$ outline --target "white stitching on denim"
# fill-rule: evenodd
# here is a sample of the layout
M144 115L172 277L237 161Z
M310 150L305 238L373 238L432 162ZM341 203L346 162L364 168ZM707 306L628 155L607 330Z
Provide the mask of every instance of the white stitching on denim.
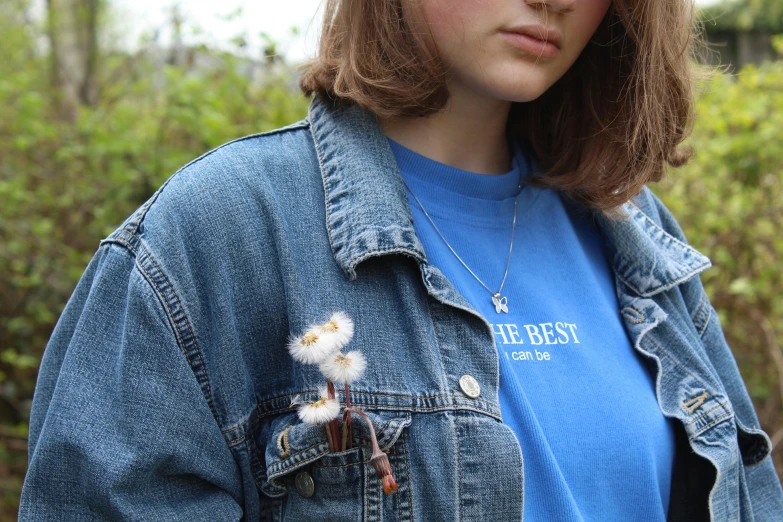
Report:
M700 317L702 314L707 302L706 296L702 292L702 295L698 303L696 309L692 314L691 318L696 328L700 335L703 327L704 326L701 322Z
M702 337L714 315L711 306L707 306L707 317L704 322L703 326L701 328L698 333L699 333L700 337Z
M691 245L680 240L672 234L667 231L660 226L653 220L634 202L629 200L629 202L632 206L636 207L639 212L644 218L648 222L682 246L686 248L686 250L691 250L700 256L707 257Z
M457 446L457 451L458 483L458 522L463 522L462 510L463 508L462 479L461 449L461 445L459 441L460 434L459 433L460 430L457 424L458 418L454 418L455 432L455 439Z
M642 323L646 320L645 315L637 310L631 307L624 307L622 310L623 312L628 311L633 312L637 317L632 319L628 314L624 314L628 319L631 323L638 324Z
M402 445L403 456L404 460L405 470L404 476L408 483L407 485L407 489L409 496L409 500L410 508L409 513L411 522L415 522L415 514L414 505L413 488L410 482L410 468L407 451L407 447L406 438L404 432L400 436L400 442Z
M287 458L290 454L291 448L288 439L288 431L294 426L288 426L278 434L277 439L278 455L282 458Z
M682 407L684 411L690 415L704 403L708 396L708 394L705 390L704 392L697 396L695 396L688 400L682 403Z
M442 380L442 384L444 385L447 392L450 391L450 387L448 379L448 372L443 355L442 347L437 329L432 313L432 308L429 301L431 297L426 290L424 298L428 313L429 318L433 328L433 333L435 338L439 356L441 361L442 369L439 376Z

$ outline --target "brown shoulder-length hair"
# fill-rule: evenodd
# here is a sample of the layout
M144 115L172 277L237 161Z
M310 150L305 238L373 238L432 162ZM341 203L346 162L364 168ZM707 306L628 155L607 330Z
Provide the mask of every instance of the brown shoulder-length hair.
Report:
M531 186L556 189L575 203L616 216L615 209L640 192L646 183L663 179L667 164L676 167L688 161L693 151L680 145L691 132L694 116L694 78L708 76L708 69L697 64L698 49L706 46L688 0L614 0L594 35L570 69L541 96L527 103L513 102L507 125L510 136L527 140L539 160L539 173L528 181ZM327 0L317 57L300 66L299 88L308 96L314 93L326 95L338 104L355 103L386 118L425 117L443 108L449 100L444 68L430 37L412 30L415 0Z

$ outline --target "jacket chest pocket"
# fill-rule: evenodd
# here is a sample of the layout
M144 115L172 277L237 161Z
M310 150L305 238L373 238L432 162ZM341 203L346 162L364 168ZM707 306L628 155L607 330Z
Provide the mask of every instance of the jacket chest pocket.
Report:
M340 521L407 520L405 499L410 496L409 475L404 445L404 432L411 422L411 415L405 412L365 410L374 427L380 449L387 454L392 471L399 488L390 495L384 494L381 483L370 461L371 453L370 433L365 421L354 414L352 423L353 447L340 452L329 452L324 427L305 424L300 421L295 413L281 415L273 419L268 429L254 437L251 462L258 487L262 494L262 502L278 499L269 519L284 521Z

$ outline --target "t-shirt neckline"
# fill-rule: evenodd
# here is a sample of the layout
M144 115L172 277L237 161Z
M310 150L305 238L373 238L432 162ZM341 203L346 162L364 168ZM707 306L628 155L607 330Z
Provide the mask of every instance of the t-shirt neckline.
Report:
M387 136L387 140L395 157L402 176L408 181L425 184L435 188L474 199L500 201L517 196L520 177L528 177L534 173L534 163L531 158L516 141L511 141L512 149L512 169L502 174L490 174L478 173L462 169L440 162L418 153L404 146ZM524 191L524 181L522 185Z

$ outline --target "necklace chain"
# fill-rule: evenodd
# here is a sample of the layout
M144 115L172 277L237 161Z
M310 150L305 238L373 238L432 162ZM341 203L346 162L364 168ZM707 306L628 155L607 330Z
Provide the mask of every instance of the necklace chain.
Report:
M515 198L514 209L514 214L511 229L511 235L506 266L502 281L497 292L495 292L486 285L467 265L451 246L445 238L418 198L403 177L402 179L408 189L438 234L457 259L482 286L492 294L492 301L498 314L502 311L508 313L507 302L507 297L501 297L501 293L509 270L511 254L513 246L518 201L522 186L522 177L520 172L520 177Z

